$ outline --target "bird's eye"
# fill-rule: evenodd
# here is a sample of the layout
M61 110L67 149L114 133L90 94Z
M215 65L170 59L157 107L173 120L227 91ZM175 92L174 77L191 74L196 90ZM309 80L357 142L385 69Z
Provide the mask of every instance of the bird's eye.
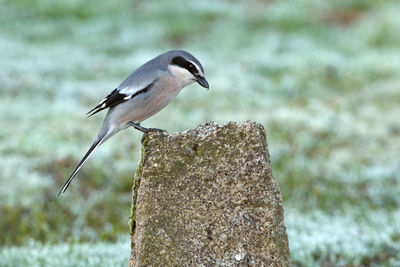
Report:
M172 64L179 66L186 69L187 70L194 75L199 75L199 72L197 68L191 63L182 57L178 56L172 59Z
M189 71L192 73L197 75L198 73L198 72L195 66L191 64L188 66Z

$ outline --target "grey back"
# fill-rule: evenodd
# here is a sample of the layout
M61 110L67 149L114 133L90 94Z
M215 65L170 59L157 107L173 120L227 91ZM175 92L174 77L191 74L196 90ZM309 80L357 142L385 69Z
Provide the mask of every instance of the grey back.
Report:
M201 64L193 55L186 51L182 50L170 50L150 60L141 66L129 75L117 88L120 89L133 86L137 88L143 88L152 82L160 76L165 75L165 71L167 71L168 66L171 62L173 58L179 56L183 57L188 60L195 62L201 69L203 72L203 68Z

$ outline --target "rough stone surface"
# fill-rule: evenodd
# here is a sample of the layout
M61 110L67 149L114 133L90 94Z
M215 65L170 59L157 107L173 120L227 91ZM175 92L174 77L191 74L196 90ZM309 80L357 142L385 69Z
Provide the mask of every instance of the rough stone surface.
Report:
M160 133L151 133L145 139L142 151L142 161L137 171L135 179L131 227L132 252L129 266L291 266L282 202L279 187L272 174L265 132L261 125L253 122L247 122L242 124L230 123L222 126L214 123L208 123L191 130L171 135Z

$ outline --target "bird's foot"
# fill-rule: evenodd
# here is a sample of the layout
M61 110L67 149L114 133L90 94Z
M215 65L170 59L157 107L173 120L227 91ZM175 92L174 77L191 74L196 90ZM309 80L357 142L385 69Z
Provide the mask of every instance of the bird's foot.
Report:
M146 128L140 125L140 123L130 122L128 122L128 126L129 125L140 131L144 133L153 132L151 131L156 132L161 132L166 133L168 132L162 129L154 128Z
M149 129L141 126L140 123L136 123L131 121L132 122L128 122L128 126L129 125L140 131L144 133L148 133L149 131Z
M150 131L156 132L167 133L167 131L162 129L156 128L148 128L148 132L152 132Z
M142 132L143 132L143 135L141 139L141 143L143 144L145 137L149 132L158 132L167 133L167 131L161 129L155 128L146 128L140 125L140 123L130 122L127 124L129 125Z

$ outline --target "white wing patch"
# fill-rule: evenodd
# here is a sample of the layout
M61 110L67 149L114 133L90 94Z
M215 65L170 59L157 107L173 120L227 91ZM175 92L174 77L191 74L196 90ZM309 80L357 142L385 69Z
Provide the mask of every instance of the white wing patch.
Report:
M120 104L133 98L138 95L148 92L152 87L154 85L155 81L153 81L153 82L149 84L142 88L138 89L138 87L125 87L121 89L118 89L118 88L114 90L104 99L94 108L88 112L88 116L92 116L98 112L107 108L112 108Z
M122 88L118 88L117 91L121 94L123 94L127 96L129 95L133 95L144 88L146 87L151 83L145 83L147 84L142 83L144 84L141 84L133 86L127 86Z

